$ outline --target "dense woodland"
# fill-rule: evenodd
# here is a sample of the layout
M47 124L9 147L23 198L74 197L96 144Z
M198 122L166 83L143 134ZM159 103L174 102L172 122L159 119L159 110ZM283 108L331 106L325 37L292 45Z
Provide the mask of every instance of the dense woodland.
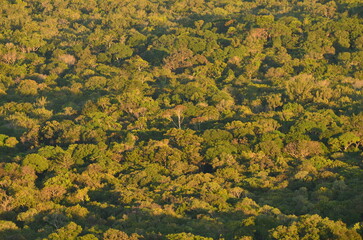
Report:
M249 240L284 239L289 240L348 239L363 239L363 0L0 0L0 239L105 240L127 239L194 240L230 239Z

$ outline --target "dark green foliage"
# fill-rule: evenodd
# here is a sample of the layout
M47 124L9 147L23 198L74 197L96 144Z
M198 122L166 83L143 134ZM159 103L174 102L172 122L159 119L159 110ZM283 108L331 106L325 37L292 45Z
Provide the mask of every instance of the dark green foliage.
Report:
M305 1L227 0L76 0L1 0L0 8L0 239L72 239L76 240L119 239L131 240L144 239L225 239L256 240L283 239L360 239L363 232L362 218L363 154L363 35L362 4L360 0Z

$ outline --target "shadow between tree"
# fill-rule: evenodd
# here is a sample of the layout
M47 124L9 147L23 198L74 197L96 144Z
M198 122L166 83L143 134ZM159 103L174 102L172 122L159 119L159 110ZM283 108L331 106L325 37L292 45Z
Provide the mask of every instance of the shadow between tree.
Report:
M50 234L65 226L71 222L74 222L82 227L83 231L79 236L89 234L93 234L102 240L102 233L111 228L126 232L127 234L136 233L143 236L142 239L167 239L165 236L169 234L186 232L205 237L209 237L216 239L223 237L226 239L233 239L234 236L244 233L252 233L252 231L240 229L241 221L246 217L241 211L229 212L210 212L203 209L195 209L188 211L186 216L181 217L165 214L157 214L151 213L152 209L141 209L136 206L131 208L110 206L104 208L99 206L92 206L93 212L84 217L76 216L70 216L63 212L44 211L33 217L34 221L26 223L19 221L14 221L18 227L16 230L13 224L3 224L0 234L0 238L5 240L22 239L40 239L45 238ZM226 225L227 222L232 224Z

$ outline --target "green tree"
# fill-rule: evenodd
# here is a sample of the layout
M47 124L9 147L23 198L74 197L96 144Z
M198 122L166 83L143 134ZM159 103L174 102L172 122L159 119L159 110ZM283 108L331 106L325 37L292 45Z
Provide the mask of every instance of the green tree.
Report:
M82 231L82 227L73 222L70 222L70 223L63 227L58 229L57 230L56 232L49 235L48 238L52 240L73 240L77 239L77 237Z
M139 239L137 234L133 234L130 236L126 233L122 231L116 229L110 228L105 232L104 231L103 238L105 240L135 240Z
M361 138L355 134L351 132L347 132L342 134L338 137L336 138L330 138L328 143L331 147L333 151L338 151L340 150L347 151L349 147L355 144L356 148L360 145Z
M116 43L110 46L109 50L108 48L108 53L112 55L117 61L121 59L127 58L133 55L133 51L128 45L124 45L126 44L119 42L121 43Z
M298 221L292 223L288 226L280 226L270 231L270 236L274 239L332 239L362 239L356 231L352 229L348 229L344 223L340 221L335 222L327 218L323 218L318 215L305 215L300 217Z
M28 154L23 160L23 165L32 167L39 173L46 171L49 167L49 161L44 157L38 154L32 153L34 154Z
M16 89L19 94L28 95L33 95L31 96L37 95L38 91L39 88L37 83L33 80L22 80L17 87L17 89Z

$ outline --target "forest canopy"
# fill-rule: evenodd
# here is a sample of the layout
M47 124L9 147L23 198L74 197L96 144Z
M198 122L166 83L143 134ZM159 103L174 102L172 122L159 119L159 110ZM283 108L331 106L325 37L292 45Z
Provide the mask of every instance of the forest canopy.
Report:
M363 226L363 4L361 0L87 0L0 0L0 239L68 239L72 240L123 239L199 240L222 239L256 240L275 239L362 239Z

